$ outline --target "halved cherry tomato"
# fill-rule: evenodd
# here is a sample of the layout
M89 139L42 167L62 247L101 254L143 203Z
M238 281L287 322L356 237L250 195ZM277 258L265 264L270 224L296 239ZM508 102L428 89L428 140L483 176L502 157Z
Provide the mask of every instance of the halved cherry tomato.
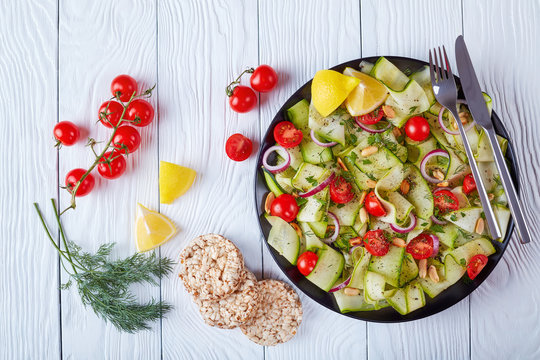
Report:
M338 176L331 182L330 187L330 196L332 201L339 204L345 204L352 200L355 195L353 191L352 186L349 182L342 177Z
M411 240L407 246L406 249L407 252L412 255L413 258L419 260L428 258L433 255L433 251L434 247L432 237L427 234L421 234Z
M144 127L148 125L153 121L154 115L154 109L152 105L147 101L143 99L134 99L129 105L126 111L125 119L131 120L133 125L140 127Z
M101 157L97 166L99 174L104 178L109 179L115 179L121 176L125 172L127 164L125 159L123 155L117 150L106 152L102 158Z
M474 280L476 277L486 265L488 261L488 257L486 255L482 254L477 254L470 259L469 264L467 264L467 273L471 280Z
M303 133L294 126L293 122L286 121L282 121L276 125L273 132L276 142L280 145L285 148L291 148L299 145L303 138Z
M387 240L384 234L383 230L380 229L376 230L370 230L365 234L363 239L366 250L374 256L383 256L388 253L390 244Z
M422 141L429 137L430 132L430 128L429 124L425 118L421 116L415 116L410 118L405 125L405 132L409 138L415 141Z
M251 87L255 90L259 92L268 92L272 90L276 86L278 82L278 76L274 69L268 65L259 65L254 71L250 78Z
M226 153L228 157L232 160L240 162L246 160L251 155L252 151L252 143L250 139L246 137L241 134L237 133L230 136L227 141L225 147Z
M124 108L119 102L115 101L107 101L102 104L98 112L98 116L103 125L109 128L112 128L118 124L122 115Z
M297 261L297 267L301 274L305 276L309 275L312 272L315 267L318 260L318 258L317 254L311 251L306 251L300 255Z
M111 84L111 89L112 95L120 99L120 101L125 102L129 101L131 97L137 90L137 84L136 80L132 77L128 75L120 75L114 78Z
M299 208L297 204L296 200L292 195L288 194L281 194L273 201L270 207L270 212L272 216L277 216L281 218L287 222L293 221L296 217L298 213Z
M387 213L385 209L378 198L374 192L375 191L371 191L366 197L364 206L366 207L366 211L370 214L374 216L380 217L381 216L385 216Z
M465 194L469 194L474 191L476 190L476 184L474 178L472 174L469 174L465 176L463 182L463 188L462 186L463 191Z
M251 110L256 106L257 102L257 97L254 91L249 86L237 85L232 91L232 93L229 97L229 104L232 110L239 113L243 113L247 112Z
M434 204L437 211L437 215L443 215L449 212L454 211L459 209L459 199L450 191L445 189L443 190L436 190L433 195L434 200Z
M77 183L82 177L86 172L86 170L81 168L76 168L67 173L65 180L65 184L70 192L74 189ZM81 183L77 189L76 196L81 197L86 195L91 192L95 184L95 180L92 174L88 174Z
M80 139L80 134L79 130L77 126L71 122L67 121L61 121L54 126L53 134L59 144L70 146L76 143Z
M358 119L360 122L366 125L372 125L377 123L381 120L384 115L384 113L381 108L376 108L373 112L360 116Z

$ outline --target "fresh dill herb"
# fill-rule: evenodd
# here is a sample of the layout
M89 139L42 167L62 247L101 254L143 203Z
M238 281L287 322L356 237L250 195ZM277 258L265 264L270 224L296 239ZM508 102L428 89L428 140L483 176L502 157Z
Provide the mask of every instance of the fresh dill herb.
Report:
M383 143L381 136L379 133L375 133L377 134L372 134L368 136L368 145L382 145Z
M415 112L418 108L418 106L413 106L409 108L409 115L411 115L415 113Z
M304 205L308 200L305 198L298 197L295 199L298 207L300 207Z
M467 264L466 260L464 259L466 258L462 258L460 259L460 263L462 266L466 266Z
M348 155L350 156L348 156L352 163L355 163L357 159L357 154L353 151Z
M365 165L372 164L372 161L368 159L364 159L363 161L362 159L362 163Z
M501 181L500 176L499 174L495 174L493 177L493 181L499 186L502 186L502 182Z
M313 175L309 175L311 176L306 177L306 181L310 183L311 185L316 186L318 183L319 182L315 179L314 179Z
M433 232L442 233L444 233L444 229L441 225L437 224L433 224L430 228Z
M450 217L450 218L452 221L456 221L457 219L457 218L456 214L452 214Z

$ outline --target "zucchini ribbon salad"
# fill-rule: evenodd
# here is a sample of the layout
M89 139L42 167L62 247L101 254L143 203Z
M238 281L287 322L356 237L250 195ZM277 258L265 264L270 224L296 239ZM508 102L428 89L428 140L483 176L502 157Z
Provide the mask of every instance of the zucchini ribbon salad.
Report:
M341 312L376 310L390 306L403 315L425 306L425 293L432 299L462 278L466 272L471 280L477 276L495 250L484 223L484 216L455 119L435 99L431 86L428 65L409 75L401 71L386 58L382 57L374 64L362 61L358 70L347 68L341 73L331 70L323 70L316 73L311 86L311 104L304 98L286 111L287 121L278 122L273 132L276 145L264 151L262 171L270 192L265 201L265 216L272 227L267 240L269 244L320 289L332 293ZM464 125L502 232L506 233L510 214L488 140L481 128L475 125L464 101L459 101L459 119ZM506 150L507 140L499 137L501 149ZM491 98L485 94L486 104L491 113Z

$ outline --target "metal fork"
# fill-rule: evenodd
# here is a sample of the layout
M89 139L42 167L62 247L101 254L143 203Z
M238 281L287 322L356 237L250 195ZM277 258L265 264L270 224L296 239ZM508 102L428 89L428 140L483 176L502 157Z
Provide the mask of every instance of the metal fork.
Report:
M443 45L444 61L440 46L438 49L439 58L437 58L437 50L433 48L433 58L431 50L429 52L430 73L432 86L436 100L452 114L458 126L469 163L477 188L487 223L489 232L493 239L499 239L502 235L493 211L484 185L468 139L464 128L460 120L457 109L457 88L444 46ZM434 57L435 65L432 62Z

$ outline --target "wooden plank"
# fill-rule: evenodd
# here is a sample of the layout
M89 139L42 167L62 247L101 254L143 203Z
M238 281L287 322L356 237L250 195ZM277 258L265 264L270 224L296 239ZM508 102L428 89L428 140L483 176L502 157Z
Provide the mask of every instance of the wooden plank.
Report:
M142 89L156 84L156 6L154 1L110 1L60 2L60 73L60 119L73 121L84 128L87 135L99 140L109 139L111 130L96 122L98 118L98 109L102 102L110 98L110 83L116 75L127 73L137 79ZM120 179L110 181L102 179L95 170L96 187L91 194L77 200L77 209L68 211L63 217L68 236L87 250L95 250L100 245L107 242L117 242L114 255L124 257L136 252L133 234L136 204L139 202L156 210L158 205L157 144L157 120L151 125L141 130L142 144L137 152L128 157L128 169ZM154 359L160 357L160 322L153 324L152 331L144 331L134 335L120 332L111 325L98 318L90 308L83 307L75 287L62 293L63 350L66 357L79 358L139 358ZM84 138L77 146L62 149L60 153L60 175L61 183L69 170L80 167L87 168L94 160L92 153L84 144ZM160 294L159 287L147 286L136 287L137 293L142 299L159 298ZM61 190L61 201L64 208L68 203L69 193ZM155 95L150 102L156 105Z
M273 65L280 75L278 88L270 93L261 95L261 139L275 114L292 93L311 78L316 71L336 65L342 62L360 57L360 36L359 5L358 1L342 1L339 7L327 1L289 1L278 4L274 1L264 1L260 2L260 63ZM330 311L313 301L296 288L303 303L303 321L296 336L288 343L274 347L266 347L266 359L279 359L286 358L292 354L295 358L308 359L344 358L350 357L352 351L357 359L365 356L365 323L351 319ZM277 266L264 245L264 278L276 278L288 281Z
M475 2L464 2L464 35L480 84L493 98L494 108L508 131L516 154L520 171L521 198L524 202L524 209L532 235L539 233L540 223L537 215L540 210L538 180L540 164L539 153L540 122L537 115L540 111L537 95L540 76L537 70L537 60L540 56L540 49L537 38L540 33L540 23L534 14L540 14L540 5L537 1L523 2L504 2L479 1ZM490 358L540 358L540 329L537 321L539 317L540 289L533 285L539 283L536 276L540 271L540 245L538 241L525 245L520 244L515 232L501 262L487 280L471 297L471 350L473 359ZM488 339L501 339L494 347Z
M2 357L11 359L26 358L60 358L58 271L58 259L56 251L47 238L32 203L39 202L44 213L51 222L54 218L49 199L56 196L56 182L57 162L52 133L57 117L56 56L57 48L57 12L56 1L18 1L14 2L3 2L0 6L2 17L0 28L2 39L0 43L0 78L6 87L6 94L0 98L0 107L5 110L0 131L0 147L4 174L0 189L1 207L0 226L3 235L0 247L3 258L0 264L0 331Z
M178 223L179 235L161 248L163 255L175 259L190 240L199 235L213 232L222 234L233 241L243 253L246 266L260 278L261 257L258 226L253 211L253 177L255 166L255 156L241 163L230 161L225 154L225 140L234 133L241 133L254 140L254 154L257 150L259 129L257 110L244 114L237 114L230 109L225 93L225 86L247 67L257 64L257 12L256 1L160 1L158 5L158 52L160 113L159 126L159 159L194 168L198 174L194 185L186 194L171 205L161 205L161 211ZM203 322L196 307L177 276L178 266L174 271L175 275L162 283L162 294L164 299L175 304L176 309L163 322L163 357L169 359L206 358L240 358L259 359L263 357L263 349L246 338L239 329L225 330L210 327ZM249 83L246 76L242 83Z
M375 55L397 55L427 60L427 49L443 44L449 49L453 49L455 37L461 33L461 2L456 0L435 2L429 1L407 1L403 2L387 1L362 0L362 51L364 56ZM469 356L469 339L468 298L457 305L435 316L415 322L391 325L385 324L368 324L368 358L385 358L412 357L421 359L440 358L465 358ZM388 339L400 339L397 341L388 341Z

